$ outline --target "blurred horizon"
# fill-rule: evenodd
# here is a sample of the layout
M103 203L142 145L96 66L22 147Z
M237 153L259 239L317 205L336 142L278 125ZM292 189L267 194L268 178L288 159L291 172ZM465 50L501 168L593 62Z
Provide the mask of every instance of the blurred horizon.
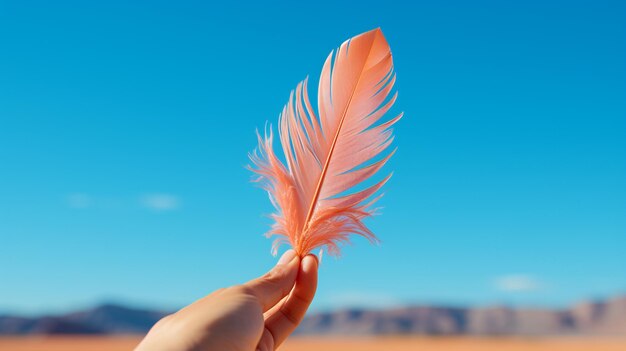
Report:
M620 301L626 298L626 292L622 291L615 294L604 296L593 296L570 301L557 305L535 304L519 304L503 301L497 301L469 304L421 301L409 301L387 304L383 303L373 304L368 301L364 303L346 303L333 306L313 306L307 311L307 316L323 314L340 313L344 311L374 311L383 312L416 308L432 308L478 310L494 308L505 308L513 310L532 310L556 312L575 308L581 305L598 303L605 304L611 301ZM13 317L38 318L49 316L62 316L78 312L91 311L109 307L145 311L157 311L167 313L172 313L184 307L183 305L145 304L145 302L119 299L103 299L90 303L74 305L70 308L53 308L33 311L25 310L14 310L8 309L0 310L0 317L9 316Z
M619 1L529 1L521 3L446 1L413 5L404 1L344 3L242 2L232 3L112 1L101 3L31 1L0 2L0 268L0 311L30 315L65 312L112 301L132 306L169 309L179 308L221 287L242 283L267 271L277 259L270 255L271 240L264 238L272 209L265 193L249 181L247 153L256 147L255 129L275 122L292 89L310 75L310 97L316 102L315 83L327 54L350 37L380 26L393 51L399 96L393 111L406 113L395 129L397 152L381 173L394 172L381 201L382 213L367 223L383 242L377 247L358 237L337 259L325 255L320 268L320 286L311 310L322 311L354 305L377 308L416 303L471 306L499 303L520 306L563 307L584 299L607 298L626 293L626 29L626 3Z

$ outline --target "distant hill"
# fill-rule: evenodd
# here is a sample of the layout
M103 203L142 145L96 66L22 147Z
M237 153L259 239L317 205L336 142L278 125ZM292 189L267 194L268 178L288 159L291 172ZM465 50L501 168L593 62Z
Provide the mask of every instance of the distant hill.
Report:
M563 310L541 309L515 309L504 306L499 306L480 308L464 308L425 306L418 306L380 310L350 309L313 314L304 319L296 334L376 335L399 334L449 335L618 335L626 336L626 295L602 301L582 302ZM35 318L27 318L16 316L0 316L0 335L59 334L142 334L147 332L154 323L167 314L167 312L136 309L110 304L91 309L58 316L46 316Z
M58 316L46 316L35 318L28 318L13 316L0 316L0 335L55 334L142 334L147 332L157 321L168 313L160 311L155 311L136 309L110 304L105 304L89 310L80 311Z
M626 335L626 295L604 301L582 302L563 310L539 309L515 309L504 306L497 306L481 308L461 308L422 306L382 310L367 310L351 309L311 315L305 319L297 332L303 334L379 335L394 334L457 335L558 335L578 334L583 335Z

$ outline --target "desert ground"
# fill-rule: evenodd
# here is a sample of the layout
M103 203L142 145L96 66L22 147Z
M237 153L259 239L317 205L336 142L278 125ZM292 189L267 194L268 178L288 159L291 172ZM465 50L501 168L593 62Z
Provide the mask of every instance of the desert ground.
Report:
M371 351L500 351L619 351L626 350L626 338L621 339L617 338L610 339L602 338L547 338L535 339L513 338L495 338L403 337L361 338L324 338L298 337L291 339L280 348L281 351L344 351L348 350ZM0 337L0 351L76 351L80 350L105 351L132 350L141 338L135 337L68 337Z

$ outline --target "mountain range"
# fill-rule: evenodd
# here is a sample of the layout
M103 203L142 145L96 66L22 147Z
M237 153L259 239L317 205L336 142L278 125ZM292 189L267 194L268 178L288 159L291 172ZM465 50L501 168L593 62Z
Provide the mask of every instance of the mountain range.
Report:
M364 309L348 309L312 314L306 317L296 332L301 335L386 335L409 334L432 335L615 335L626 336L626 295L599 301L587 301L578 303L566 309L518 308L499 306L469 308L437 306L411 306L400 308L374 310ZM94 308L61 315L34 317L25 317L6 315L0 315L0 335L63 334L142 334L147 332L153 324L169 312L163 311L140 309L111 304L105 304Z

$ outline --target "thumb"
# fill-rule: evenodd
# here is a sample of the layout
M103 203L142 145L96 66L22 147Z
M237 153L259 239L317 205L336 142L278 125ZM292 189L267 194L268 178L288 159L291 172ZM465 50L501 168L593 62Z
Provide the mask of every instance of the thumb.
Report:
M277 264L269 272L258 278L248 282L243 285L252 295L254 295L262 306L264 312L276 304L291 291L295 283L300 264L300 259L294 250L287 250L281 257Z

